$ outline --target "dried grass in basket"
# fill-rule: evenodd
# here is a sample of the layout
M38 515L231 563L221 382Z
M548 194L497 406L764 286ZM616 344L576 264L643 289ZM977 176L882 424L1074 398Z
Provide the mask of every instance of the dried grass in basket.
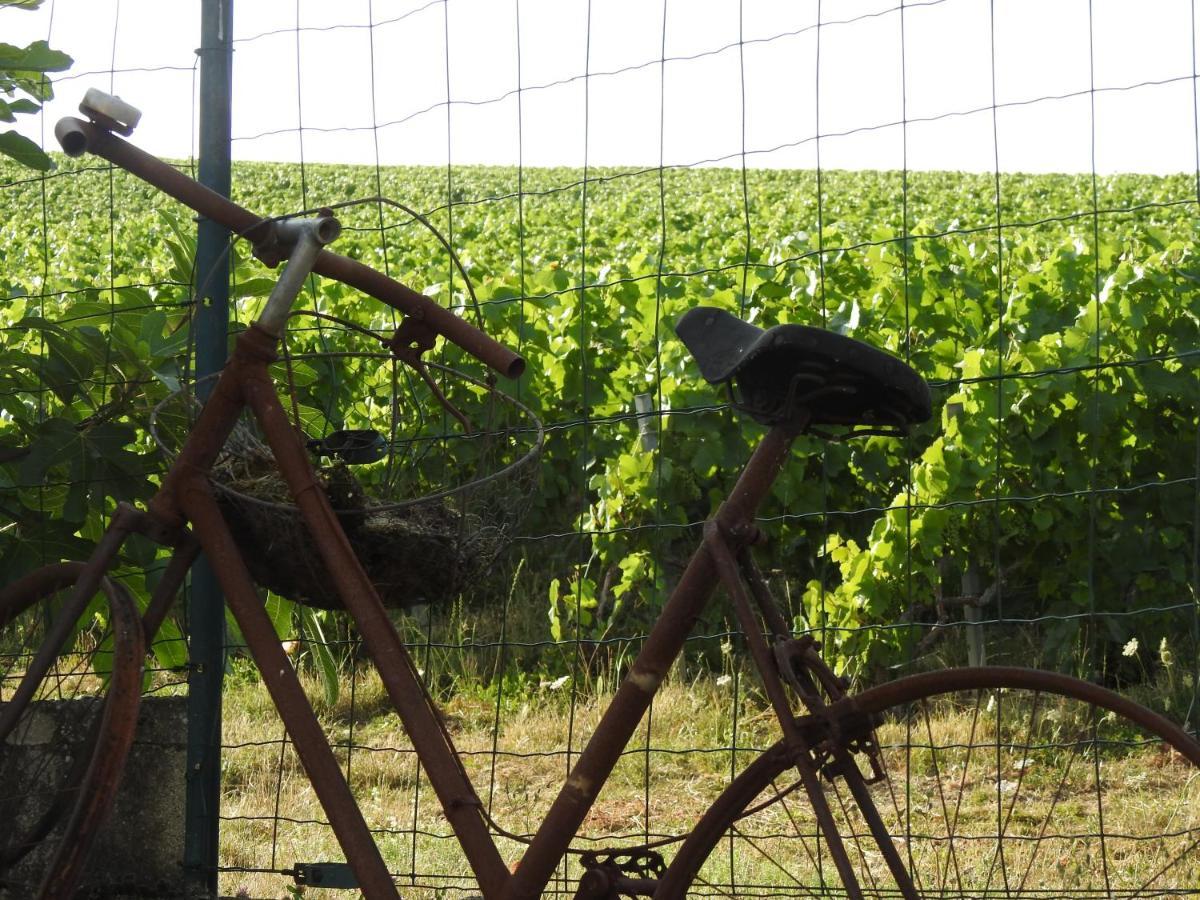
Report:
M535 492L543 435L541 424L527 407L496 389L453 368L426 363L440 390L466 417L469 429L428 403L429 396L409 396L410 403L391 402L386 458L365 467L323 460L315 469L356 555L388 608L403 608L450 599L487 570L512 537ZM211 473L216 499L256 582L274 593L313 607L335 609L343 607L325 566L254 420L247 415L239 424ZM176 452L201 406L190 391L169 396L156 410L150 430L168 455ZM292 358L287 365L294 393L297 367L323 368L340 360L392 368L400 364L383 353L334 353ZM412 379L409 394L420 394L420 380ZM398 382L394 370L389 380L395 390ZM318 371L314 382L320 384L325 373Z

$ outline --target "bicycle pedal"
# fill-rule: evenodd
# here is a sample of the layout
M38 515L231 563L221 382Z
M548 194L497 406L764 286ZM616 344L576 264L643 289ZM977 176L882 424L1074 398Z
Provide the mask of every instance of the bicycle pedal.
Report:
M345 429L334 432L322 439L309 440L306 445L311 452L319 456L336 457L346 464L362 464L378 461L387 455L389 447L383 435L373 429Z

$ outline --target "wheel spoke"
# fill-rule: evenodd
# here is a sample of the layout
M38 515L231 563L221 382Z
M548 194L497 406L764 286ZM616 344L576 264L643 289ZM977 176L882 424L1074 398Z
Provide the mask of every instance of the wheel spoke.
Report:
M1021 759L1017 761L1018 770L1017 779L1011 802L999 825L996 846L996 851L989 869L986 887L990 888L994 870L998 861L1006 895L1011 891L1005 848L1005 837L1019 801L1033 739L1033 734L1036 728L1038 708L1041 696L1040 691L1033 694L1029 723L1026 733ZM1003 721L1002 701L997 702L997 762L996 779L998 804L1002 795L1002 787L1005 783L1003 767L1000 762L1003 743L1000 732Z
M787 794L798 787L803 787L798 780L788 791L779 795L783 810L791 823L799 841L813 867L814 871L819 873L821 868L817 858L805 837L790 806L787 801ZM772 787L777 786L772 781Z
M1092 752L1097 811L1099 827L1098 835L1101 849L1101 860L1106 892L1111 893L1111 884L1109 874L1107 844L1104 817L1100 751L1100 744L1097 732L1097 712L1093 709L1090 723L1092 738Z
M887 787L898 822L903 818L905 843L909 866L909 876L917 889L923 891L920 870L913 865L911 822L911 797L907 803L902 816L895 793L894 782L890 777L883 780ZM911 758L906 754L906 773L909 777L905 779L906 791L911 790ZM911 747L911 722L907 716L905 722L906 734L909 738L906 742L906 747Z
M1057 786L1050 805L1039 829L1038 836L1018 888L1018 893L1022 892L1042 846L1054 812L1063 794L1063 790L1068 783L1070 771L1079 753L1079 744L1076 740L1072 745L1072 751Z
M940 770L938 765L936 747L927 704L921 702L922 717L926 727L926 733L930 748L933 771L943 818L947 826L947 851L945 865L937 864L934 869L941 874L938 886L940 891L944 894L946 886L946 876L952 863L960 890L962 881L953 839L953 832Z
M767 852L753 839L744 834L735 826L733 833L743 841L748 844L779 872L787 876L794 885L805 889L810 896L817 896L802 882L800 878L780 863L775 855Z
M847 805L836 780L833 784L835 795L842 813L843 820L862 862L862 869L867 875L873 889L878 893L879 887L875 876L874 869L867 857L862 845L860 830L856 827L847 809Z
M840 778L823 787L858 886L867 897L899 896L898 886L926 898L1051 897L1162 897L1200 894L1200 745L1169 722L1097 686L1056 675L1003 669L981 669L913 676L858 695L860 712L872 716L886 784L870 792L878 819L874 831L864 825L868 798ZM790 756L779 744L740 774L720 802L686 842L669 870L658 900L679 896L673 872L699 873L699 863L726 837L737 839L737 886L727 887L730 896L840 896L860 889L809 877L823 845L810 813L797 800L794 781L773 781L789 766ZM890 834L902 864L883 870L875 843ZM778 839L781 822L788 838Z

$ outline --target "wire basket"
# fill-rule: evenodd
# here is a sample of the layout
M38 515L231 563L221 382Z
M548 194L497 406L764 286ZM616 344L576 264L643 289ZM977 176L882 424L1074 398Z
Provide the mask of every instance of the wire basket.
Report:
M423 378L387 353L336 352L295 355L276 365L276 384L287 385L293 419L314 454L315 470L357 557L388 608L405 608L448 600L488 572L513 535L535 494L544 434L540 421L525 405L488 384L451 367L428 362ZM245 412L210 473L216 499L256 583L276 594L319 609L343 609L333 582L254 418ZM194 391L206 380L171 395L155 408L149 430L162 450L174 458L202 407ZM326 442L347 429L374 435L379 457L368 462L347 462ZM342 449L340 455L362 457Z

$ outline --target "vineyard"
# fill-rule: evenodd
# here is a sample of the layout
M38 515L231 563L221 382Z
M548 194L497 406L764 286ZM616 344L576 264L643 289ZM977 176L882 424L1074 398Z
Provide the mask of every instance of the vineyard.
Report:
M336 246L472 317L529 358L527 375L507 389L536 412L548 429L539 487L519 538L494 574L460 602L480 609L515 591L529 614L530 641L593 641L641 632L759 432L702 381L670 327L693 304L721 305L761 325L794 322L830 328L885 347L910 362L934 388L935 419L905 440L874 438L837 446L805 439L765 513L768 571L800 627L820 629L844 666L875 670L958 649L930 626L958 624L967 579L981 585L993 661L1019 658L1123 681L1146 680L1191 642L1197 575L1200 262L1195 249L1196 180L1190 176L1043 176L937 173L696 169L639 171L493 168L386 168L242 163L234 167L234 198L259 214L277 214L383 195L422 211L455 247L476 289L476 305L438 239L409 214L375 202L338 209L346 230ZM15 167L0 167L6 211L0 241L0 505L0 583L50 559L80 557L117 501L146 498L164 461L145 428L152 408L186 379L191 272L192 222L129 175L61 160L44 182ZM389 369L335 381L299 365L292 388L309 434L388 420L393 386ZM388 334L396 326L388 311L334 283L311 289L308 307ZM237 317L244 324L270 286L267 271L234 246ZM295 353L328 349L347 336L333 327L299 317L289 342ZM143 598L159 572L151 544L128 544L126 582ZM168 640L158 651L165 666L181 662ZM275 597L276 617L292 615L290 603Z

